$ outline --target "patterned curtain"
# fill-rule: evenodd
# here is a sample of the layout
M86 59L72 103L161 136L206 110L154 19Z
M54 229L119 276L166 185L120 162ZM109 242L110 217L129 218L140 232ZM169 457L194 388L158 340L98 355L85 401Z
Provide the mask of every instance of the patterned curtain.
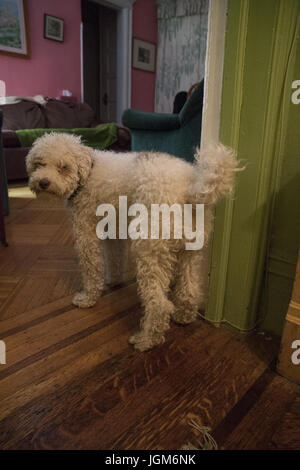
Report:
M208 6L209 0L157 0L158 36L156 79L155 112L172 112L175 95L180 91L188 91L191 86L201 80L204 76L206 45L208 14Z

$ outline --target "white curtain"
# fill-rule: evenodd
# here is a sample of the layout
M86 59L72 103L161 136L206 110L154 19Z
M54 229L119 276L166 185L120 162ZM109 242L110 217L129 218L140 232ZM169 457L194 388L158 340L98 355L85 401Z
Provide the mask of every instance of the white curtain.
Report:
M157 0L158 35L155 102L155 111L166 113L172 112L174 99L176 94L181 91L188 91L191 86L201 80L204 76L206 45L208 14L208 6L209 0Z

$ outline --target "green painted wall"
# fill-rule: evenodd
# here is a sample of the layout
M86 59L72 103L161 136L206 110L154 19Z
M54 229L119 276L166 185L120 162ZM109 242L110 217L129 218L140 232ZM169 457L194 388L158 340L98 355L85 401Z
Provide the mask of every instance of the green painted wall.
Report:
M298 24L298 30L291 51L285 83L282 101L281 116L276 143L281 156L279 166L275 171L276 187L274 198L274 205L272 213L269 236L269 243L264 276L264 283L260 308L260 314L263 318L262 327L273 332L280 334L283 327L284 317L290 300L295 272L298 252L300 245L300 104L293 104L291 100L292 91L291 84L294 80L300 80L300 32Z
M247 169L239 176L235 198L219 205L216 210L216 219L212 250L212 259L210 277L210 293L206 316L209 320L220 323L224 321L246 332L258 324L279 334L289 299L300 236L299 211L299 149L300 106L290 104L292 80L300 79L299 66L299 30L300 0L228 0L220 136L222 142L236 149L239 158L247 163ZM281 272L274 275L274 262L278 263L278 258L283 261Z

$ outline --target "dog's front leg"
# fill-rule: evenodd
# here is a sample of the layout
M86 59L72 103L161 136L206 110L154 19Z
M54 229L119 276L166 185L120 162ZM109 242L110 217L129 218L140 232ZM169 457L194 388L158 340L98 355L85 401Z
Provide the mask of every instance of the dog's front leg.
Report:
M73 298L73 304L81 308L87 308L94 305L102 291L104 283L104 267L102 242L97 237L95 227L92 223L74 228L75 242L75 247L79 257L79 263L81 268L83 285L83 290L75 294Z

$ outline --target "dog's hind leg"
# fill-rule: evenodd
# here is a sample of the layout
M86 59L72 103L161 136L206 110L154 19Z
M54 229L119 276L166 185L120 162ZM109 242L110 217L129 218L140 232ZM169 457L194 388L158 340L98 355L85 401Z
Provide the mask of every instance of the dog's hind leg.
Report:
M133 243L133 247L136 257L137 280L139 293L144 309L144 314L141 320L141 330L132 336L129 341L134 344L136 349L143 351L149 349L158 344L164 342L164 333L169 327L170 317L174 310L174 305L168 298L170 283L172 279L176 260L176 256L169 250L169 246L165 241L157 240L141 240Z
M175 285L173 290L172 297L175 306L175 310L172 314L172 319L176 322L182 324L187 324L192 322L196 319L199 307L203 305L205 297L205 293L204 289L205 283L205 274L203 271L203 250L193 251L184 250L179 256L178 261L178 271Z

